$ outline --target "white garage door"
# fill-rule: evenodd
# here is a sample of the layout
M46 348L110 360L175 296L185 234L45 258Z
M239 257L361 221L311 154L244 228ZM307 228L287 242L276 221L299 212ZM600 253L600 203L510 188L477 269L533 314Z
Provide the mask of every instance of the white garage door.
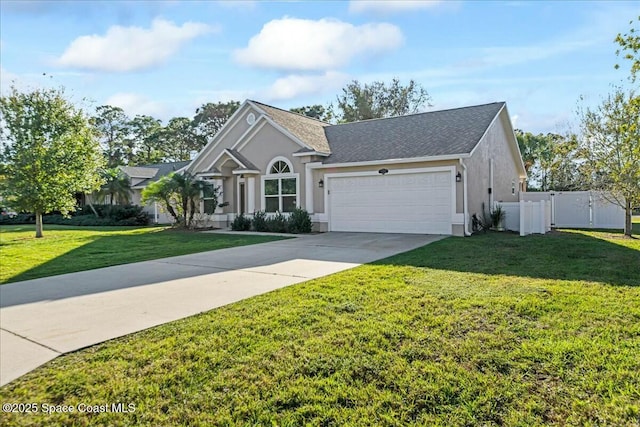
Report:
M450 170L449 171L428 172L346 177L332 177L328 180L329 226L331 231L376 232L429 234L451 234L452 214L452 179Z

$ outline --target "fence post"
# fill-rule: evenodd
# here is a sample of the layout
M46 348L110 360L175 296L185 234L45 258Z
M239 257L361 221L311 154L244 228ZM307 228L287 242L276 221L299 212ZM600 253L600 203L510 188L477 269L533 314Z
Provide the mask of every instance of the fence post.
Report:
M545 222L546 215L545 206L546 202L545 200L541 200L540 202L540 206L539 213L540 214L538 226L539 228L539 234L545 234L546 225Z
M592 193L593 192L589 191L589 228L594 228L594 217L593 200Z
M520 221L520 225L519 229L520 233L520 237L525 235L524 226L525 228L525 224L524 217L525 219L524 208L524 202L525 201L521 200L519 201L520 207L519 211Z

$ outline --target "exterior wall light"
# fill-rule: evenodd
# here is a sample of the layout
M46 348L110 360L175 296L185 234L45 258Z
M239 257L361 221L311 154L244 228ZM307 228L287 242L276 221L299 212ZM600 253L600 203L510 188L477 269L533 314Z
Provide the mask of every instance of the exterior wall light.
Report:
M319 187L319 188L323 188L324 187L324 183L323 179L320 179L318 183Z
M389 171L388 169L384 168L380 169L378 172L382 175L384 175L388 173Z
M459 171L456 175L456 182L461 182L462 180L462 176L460 172Z

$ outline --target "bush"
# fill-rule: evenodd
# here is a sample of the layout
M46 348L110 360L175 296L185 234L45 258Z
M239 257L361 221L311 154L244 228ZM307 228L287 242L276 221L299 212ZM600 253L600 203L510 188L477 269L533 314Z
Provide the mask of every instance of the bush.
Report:
M100 217L96 217L90 207L79 208L76 212L71 213L71 216L66 218L58 212L51 213L43 216L43 224L50 224L80 226L143 226L149 224L149 215L145 213L142 207L134 205L93 205ZM35 214L19 214L14 218L5 220L5 219L0 220L0 224L35 224Z
M267 228L269 232L282 233L287 233L287 218L283 216L280 212L276 212L276 214L270 218L268 218L266 222L267 224Z
M310 233L312 229L312 222L310 216L306 210L298 207L292 211L287 221L287 232L297 234L302 233Z
M265 232L269 231L267 220L267 216L265 211L256 211L253 216L252 225L254 230L260 232Z
M251 219L246 217L245 217L243 213L239 214L241 215L237 215L231 225L231 229L235 231L249 231L251 228Z
M0 225L8 225L29 224L35 224L35 215L27 213L27 214L23 213L19 213L19 214L12 218L5 216L0 217Z

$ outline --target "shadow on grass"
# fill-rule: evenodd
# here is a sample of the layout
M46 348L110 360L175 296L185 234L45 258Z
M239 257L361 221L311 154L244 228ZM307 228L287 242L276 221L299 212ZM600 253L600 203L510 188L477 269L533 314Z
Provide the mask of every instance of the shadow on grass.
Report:
M283 239L270 236L217 235L171 230L162 230L157 232L134 235L113 235L87 236L85 244L10 278L8 282L0 286L1 295L0 306L4 307L38 301L58 299L90 294L143 285L160 281L191 277L212 273L212 267L185 266L177 263L169 268L160 268L161 264L129 265L134 263L237 247ZM20 286L17 282L42 278L32 282L28 292L15 288ZM94 270L105 267L116 268L108 275ZM83 231L91 231L87 227Z
M625 246L580 232L554 231L545 235L535 235L521 237L513 233L489 233L475 235L469 238L451 238L377 262L377 264L404 265L454 271L560 280L591 281L624 286L640 286L640 239L627 239ZM622 234L609 231L609 236L618 239L623 239Z

